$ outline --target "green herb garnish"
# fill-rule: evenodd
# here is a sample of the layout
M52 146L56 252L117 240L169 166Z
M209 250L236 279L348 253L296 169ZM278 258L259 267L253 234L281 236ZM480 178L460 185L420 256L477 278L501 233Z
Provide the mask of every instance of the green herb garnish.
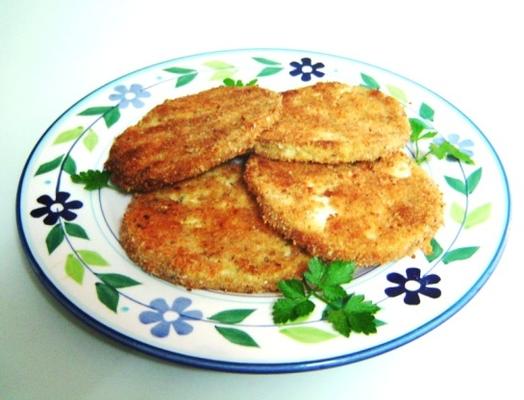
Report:
M449 156L466 163L467 164L474 164L473 160L468 155L452 144L448 140L443 140L439 143L431 143L426 152L421 151L420 144L421 141L433 138L439 134L435 131L422 120L415 118L410 118L409 120L411 128L410 140L413 146L414 157L416 162L420 164L428 160L429 156L432 155L440 159Z
M455 146L448 141L445 140L438 144L434 143L430 144L429 149L429 153L435 156L439 159L442 159L447 156L450 156L456 159L464 162L467 164L474 164L474 162L469 155L465 153L460 150Z
M256 86L258 80L254 79L244 84L242 80L235 80L231 78L225 78L223 81L224 86L233 87Z
M335 330L347 337L353 332L367 334L376 333L377 327L381 323L373 316L381 309L370 301L365 300L364 296L352 293L347 293L341 285L352 281L355 268L355 262L335 261L327 264L315 256L309 261L307 270L302 280L297 279L283 280L278 283L278 288L284 297L277 300L273 306L273 321L278 324L296 320L311 313L315 307L315 303L309 299L315 297L326 304L321 318L330 322Z
M84 189L89 191L94 190L100 189L105 187L117 190L119 189L114 186L109 181L110 176L108 171L92 170L88 170L86 171L82 171L77 174L71 175L71 180L75 183L84 185Z

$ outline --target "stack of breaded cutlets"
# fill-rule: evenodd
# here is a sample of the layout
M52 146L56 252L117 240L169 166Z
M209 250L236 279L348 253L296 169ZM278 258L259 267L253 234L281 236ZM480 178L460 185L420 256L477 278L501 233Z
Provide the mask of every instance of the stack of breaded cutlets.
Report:
M123 218L120 234L121 244L131 259L150 274L186 287L249 293L275 291L280 280L301 277L311 255L327 260L353 260L360 266L374 266L412 255L419 249L431 252L430 240L442 223L442 196L437 186L403 150L409 138L410 126L401 103L377 90L334 82L328 82L279 93L257 87L220 87L165 102L152 109L137 125L130 127L116 138L105 166L114 184L134 195Z

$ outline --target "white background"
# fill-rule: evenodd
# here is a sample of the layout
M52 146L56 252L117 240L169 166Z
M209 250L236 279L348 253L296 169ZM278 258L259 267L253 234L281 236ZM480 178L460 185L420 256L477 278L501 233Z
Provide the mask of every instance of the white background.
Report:
M522 177L523 52L522 12L515 6L519 2L448 1L261 1L255 2L211 1L62 1L0 0L0 146L1 152L0 331L0 396L1 400L46 399L246 399L302 399L340 396L353 399L379 399L522 398L522 293L524 278L522 259ZM15 192L23 164L40 135L69 106L95 88L127 72L174 57L215 50L252 47L298 48L342 55L375 64L408 77L436 91L461 109L485 132L503 160L510 179L513 202L512 224L505 253L490 280L465 308L434 331L392 352L355 364L321 371L281 375L246 375L199 370L161 361L118 344L80 323L47 293L28 264L17 236L15 220Z

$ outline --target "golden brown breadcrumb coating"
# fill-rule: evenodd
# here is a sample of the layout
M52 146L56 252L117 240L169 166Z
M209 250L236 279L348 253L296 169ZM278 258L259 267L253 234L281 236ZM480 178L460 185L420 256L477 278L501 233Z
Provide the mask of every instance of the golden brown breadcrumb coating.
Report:
M248 161L245 174L248 187L256 196L266 222L287 238L292 239L296 245L303 247L313 255L330 260L338 259L355 261L360 267L381 264L407 256L413 255L416 250L422 248L426 253L431 251L430 241L443 221L443 209L442 196L437 186L417 164L403 153L397 152L373 162L366 161L350 164L327 165L323 164L277 161L254 155Z
M166 101L155 107L137 124L126 129L114 142L104 168L110 172L112 182L124 190L134 192L145 192L158 189L204 172L251 149L259 133L271 126L280 115L281 107L281 94L257 87L218 87L192 95Z
M402 149L409 139L410 126L402 106L397 100L378 91L356 86L351 86L336 82L328 82L284 92L282 118L270 128L258 137L254 151L269 158L280 160L307 161L332 164L365 160L373 160L383 155Z
M163 279L191 288L214 289L244 293L277 291L277 282L282 279L299 278L306 268L308 257L290 242L283 239L263 222L255 201L246 190L242 177L242 165L230 163L218 167L196 178L185 181L173 187L150 193L135 195L124 216L120 234L121 243L131 259L148 272Z

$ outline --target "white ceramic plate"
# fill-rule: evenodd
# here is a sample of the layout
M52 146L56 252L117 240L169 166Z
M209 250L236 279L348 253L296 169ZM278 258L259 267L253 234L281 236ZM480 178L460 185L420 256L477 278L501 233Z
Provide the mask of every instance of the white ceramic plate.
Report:
M290 372L330 367L353 362L391 350L420 336L437 326L460 309L479 289L492 272L501 253L508 226L510 206L508 184L501 162L485 136L468 118L443 98L415 82L378 67L346 58L305 51L265 49L252 49L209 53L176 59L148 67L119 78L94 91L65 111L43 135L30 155L20 180L17 204L20 236L34 269L46 287L73 313L90 325L121 342L158 357L199 367L244 372ZM109 189L88 191L70 179L70 175L90 169L102 169L113 139L128 126L134 124L153 107L165 100L220 85L225 78L247 81L257 79L260 86L275 90L284 90L324 81L337 81L377 88L395 97L404 104L409 117L423 123L428 131L437 131L439 136L421 142L422 151L433 141L445 138L473 157L475 165L467 165L454 159L431 159L424 166L443 191L445 202L445 224L434 239L434 255L428 258L421 253L364 273L347 286L346 290L363 294L381 306L377 318L384 322L376 334L341 336L321 319L321 306L307 320L278 326L272 322L271 309L276 297L272 295L233 295L201 290L190 291L147 275L127 258L118 241L119 223L130 197Z

